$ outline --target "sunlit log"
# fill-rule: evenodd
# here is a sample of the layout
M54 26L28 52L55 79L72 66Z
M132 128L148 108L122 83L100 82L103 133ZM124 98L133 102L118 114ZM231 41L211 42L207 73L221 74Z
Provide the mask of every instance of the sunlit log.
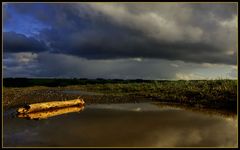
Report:
M16 115L20 118L33 119L35 120L46 119L50 117L61 115L69 113L78 112L82 111L84 108L83 104L82 106L67 107L61 108L50 110L41 111L28 113L23 113Z
M86 103L82 100L84 99L74 99L76 100L60 101L56 101L40 103L31 104L24 107L19 108L17 111L19 113L25 113L36 112L41 111L54 109L66 107L77 106L82 106Z

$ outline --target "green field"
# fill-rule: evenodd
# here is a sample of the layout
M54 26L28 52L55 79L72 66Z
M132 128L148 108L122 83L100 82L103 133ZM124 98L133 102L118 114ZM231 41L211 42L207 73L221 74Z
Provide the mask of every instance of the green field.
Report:
M96 80L81 79L19 79L10 78L4 79L3 96L3 105L5 108L12 107L16 107L28 103L58 100L63 100L75 98L82 95L74 94L70 94L62 93L63 90L76 90L99 93L99 95L90 95L82 96L87 103L113 103L130 102L153 101L169 103L192 106L193 107L202 107L219 109L233 112L237 112L237 80L194 80L186 81L182 80L174 81L138 80L113 80L95 79Z

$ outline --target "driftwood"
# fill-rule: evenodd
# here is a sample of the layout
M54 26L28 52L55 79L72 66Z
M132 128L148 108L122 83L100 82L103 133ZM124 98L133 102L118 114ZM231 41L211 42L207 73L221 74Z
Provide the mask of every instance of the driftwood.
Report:
M35 120L46 119L50 117L56 116L69 113L75 112L79 112L83 110L84 108L84 106L78 107L80 106L76 106L72 107L60 108L57 109L44 111L34 112L29 113L25 114L27 113L18 114L17 116L20 118L33 119Z
M82 100L84 99L82 99L77 98L79 99L64 101L56 101L40 103L32 104L28 105L24 107L19 108L17 111L19 114L24 114L33 112L37 112L41 111L50 110L61 108L75 106L82 106L86 103Z

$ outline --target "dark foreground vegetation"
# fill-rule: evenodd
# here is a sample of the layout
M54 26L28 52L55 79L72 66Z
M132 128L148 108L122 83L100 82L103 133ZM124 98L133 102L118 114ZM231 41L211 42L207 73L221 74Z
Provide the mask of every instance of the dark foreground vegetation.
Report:
M163 80L165 81L147 80L124 80L118 79L112 80L96 79L92 80L84 79L38 79L16 78L6 78L3 82L3 102L4 108L11 107L16 107L28 103L58 100L63 100L77 98L78 96L82 96L87 104L96 103L115 103L132 102L151 101L185 105L193 107L206 108L212 108L237 113L237 80L196 80L186 81L182 80L174 81ZM77 90L98 93L92 95L90 94L64 93L65 90Z
M153 82L153 80L146 80L138 79L132 80L114 79L101 79L103 78L91 79L82 78L78 79L76 78L68 79L50 78L9 78L4 78L3 86L6 87L21 87L38 86L42 86L53 87L62 86L62 87L70 85L80 85L93 84L97 84L116 83L143 83L141 82L148 83Z

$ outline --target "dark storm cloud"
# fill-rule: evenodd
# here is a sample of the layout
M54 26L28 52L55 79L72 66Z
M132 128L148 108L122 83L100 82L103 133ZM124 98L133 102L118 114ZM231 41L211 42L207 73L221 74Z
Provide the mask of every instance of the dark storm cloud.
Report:
M22 34L20 34L13 32L4 32L3 35L3 47L5 52L37 52L46 51L48 49L44 42L38 40L33 37L28 37Z
M89 59L102 59L133 58L138 57L145 58L156 58L172 60L180 60L188 62L195 62L200 63L204 62L230 64L236 64L236 9L236 4L173 4L169 5L165 4L96 4L92 3L84 4L68 3L70 4L17 4L13 5L17 12L28 15L31 15L42 22L51 26L51 29L43 29L37 37L47 43L52 52L76 56ZM39 48L41 44L37 46L27 45L31 48L26 47L19 49L12 48L12 51L31 50L39 51L44 48Z

